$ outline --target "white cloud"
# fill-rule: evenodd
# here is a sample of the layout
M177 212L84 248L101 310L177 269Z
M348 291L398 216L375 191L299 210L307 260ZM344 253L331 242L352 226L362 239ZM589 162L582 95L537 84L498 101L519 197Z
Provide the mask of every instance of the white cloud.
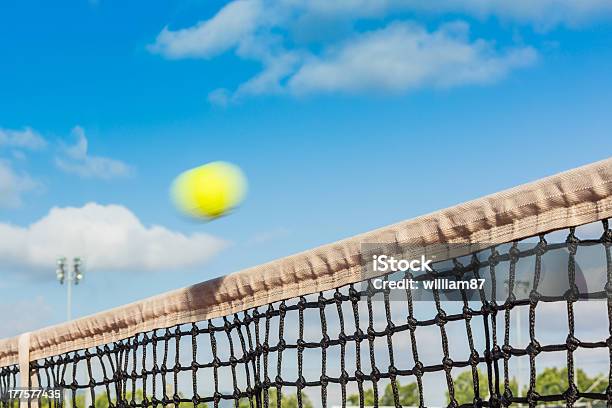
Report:
M496 52L492 44L482 40L469 41L467 24L460 23L447 25L434 32L428 32L422 27L413 24L395 23L383 29L361 35L337 50L325 56L308 60L289 80L289 89L296 93L342 91L348 92L368 90L398 92L425 85L438 86L449 86L473 83L482 83L494 81L504 76L510 70L532 64L538 55L534 49L527 47L513 49L503 53Z
M258 74L239 86L235 96L239 97L243 95L257 95L275 93L281 93L285 91L284 87L281 81L288 76L292 75L296 68L299 67L303 58L296 53L284 52L269 58L264 62L265 68Z
M275 58L267 58L261 72L238 87L233 94L226 90L215 90L209 96L209 100L224 105L244 96L281 93L300 94L334 92L349 93L372 91L377 92L397 93L424 86L447 87L469 84L489 83L501 79L512 70L532 65L538 58L537 51L530 47L517 47L502 51L495 49L493 43L481 39L469 40L469 27L464 23L458 22L441 26L438 30L431 32L419 25L408 23L393 23L384 28L356 35L342 43L329 48L318 56L301 52L279 52Z
M40 188L40 184L34 180L26 172L19 172L14 169L10 161L5 159L0 159L0 207L5 207L12 208L19 207L23 201L22 195L27 192ZM22 150L39 150L44 149L47 145L46 141L39 133L28 127L18 130L12 129L0 128L0 148L8 148L13 158L17 160L24 160L26 157Z
M470 40L466 23L445 24L436 30L429 30L414 23L399 21L361 33L353 30L340 30L325 41L315 44L295 39L304 31L304 24L312 26L322 21L354 22L360 19L386 17L399 10L436 12L457 11L484 16L498 11L510 15L527 15L528 3L522 2L524 8L508 6L499 1L470 3L457 0L446 0L436 5L408 0L399 1L346 0L337 2L292 0L269 2L265 0L236 0L223 7L216 15L193 26L175 31L164 28L150 48L151 51L173 59L194 57L211 58L223 52L232 51L238 58L259 62L262 68L259 72L233 90L217 89L208 94L209 102L223 106L249 95L282 94L298 94L320 92L404 92L418 86L448 86L490 82L501 79L511 70L533 64L538 54L533 48L524 46L502 50L495 46L495 42L482 39ZM565 2L567 7L580 7L571 2Z
M218 88L208 94L208 101L213 104L224 107L227 106L231 99L231 92L224 88Z
M236 0L223 7L215 16L208 20L200 22L196 26L176 31L171 31L166 27L158 36L155 43L149 48L153 52L158 53L170 58L195 57L210 58L238 45L240 41L247 37L257 28L258 20L261 16L261 5L259 1L247 0Z
M13 208L18 207L23 203L22 195L27 192L34 190L39 187L39 184L31 178L28 174L15 172L9 162L4 160L0 160L0 207L6 207Z
M56 157L56 165L62 170L68 173L76 174L84 178L96 178L108 180L113 178L126 176L131 173L131 168L124 162L106 157L92 156L88 154L88 141L82 128L78 126L72 129L72 134L76 139L76 143L65 148L62 157Z
M13 268L31 271L46 271L53 266L57 257L61 255L71 258L79 255L85 258L88 270L120 271L124 272L139 271L149 271L189 267L203 263L226 247L227 243L221 239L207 234L197 233L188 235L156 225L146 226L128 209L119 205L102 205L95 203L89 203L81 207L52 208L46 216L26 227L17 226L0 222L0 259L3 264Z
M25 128L21 130L6 129L0 128L0 147L6 146L4 147L22 148L32 150L38 150L46 147L47 143L37 132L28 127Z

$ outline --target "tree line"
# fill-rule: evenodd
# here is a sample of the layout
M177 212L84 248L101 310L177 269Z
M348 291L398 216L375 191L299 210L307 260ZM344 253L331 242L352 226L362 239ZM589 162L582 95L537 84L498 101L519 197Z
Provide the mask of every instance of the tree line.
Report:
M550 367L545 369L537 375L535 390L539 395L560 395L568 389L568 372L567 368ZM473 402L475 397L474 385L471 371L464 371L453 379L454 389L454 396L459 404L468 404ZM592 377L581 369L576 369L574 375L575 383L579 390L605 394L608 386L607 378L602 374ZM398 400L402 406L419 406L419 396L417 382L402 384L396 382ZM395 406L395 398L392 385L390 382L378 395L377 406ZM478 369L479 395L484 400L489 399L489 384L486 374ZM283 392L281 398L281 408L298 408L298 399L296 394ZM74 399L70 394L66 399L64 406L73 406L77 408L86 408L86 397L82 394L77 394ZM97 396L93 404L95 408L109 408L111 401L114 407L118 402L114 399L110 400L105 393ZM363 402L365 406L376 406L373 388L367 388L363 393ZM128 405L133 401L139 404L143 401L143 391L139 389L135 394L127 392L124 399ZM277 389L273 388L268 390L268 406L277 408L278 402ZM360 395L356 393L347 396L347 402L352 405L360 406ZM514 397L518 395L518 383L514 377L508 383ZM313 404L306 394L302 392L302 408L313 408ZM251 401L247 398L241 398L239 402L239 408L251 408ZM53 402L42 398L41 407L52 407L56 406ZM195 407L193 402L182 402L178 404L179 408ZM18 408L18 401L14 400L12 404L2 405L8 408ZM207 403L199 403L196 408L210 408ZM529 387L525 386L521 395L526 395ZM555 401L539 405L559 405ZM500 394L504 394L503 384L500 384ZM450 393L446 391L447 402L450 402Z

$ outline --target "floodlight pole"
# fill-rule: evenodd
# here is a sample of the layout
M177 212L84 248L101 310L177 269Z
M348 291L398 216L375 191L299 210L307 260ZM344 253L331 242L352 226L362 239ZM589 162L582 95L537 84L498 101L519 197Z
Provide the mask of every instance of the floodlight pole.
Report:
M67 272L68 274L66 281L67 279L67 308L66 313L67 321L70 321L72 317L71 315L72 303L72 274L70 268L69 268Z
M66 257L60 257L57 261L57 266L56 275L61 285L66 281L67 291L66 316L68 322L72 319L72 284L78 284L83 277L82 269L82 259L76 256L73 260L73 268L66 268Z

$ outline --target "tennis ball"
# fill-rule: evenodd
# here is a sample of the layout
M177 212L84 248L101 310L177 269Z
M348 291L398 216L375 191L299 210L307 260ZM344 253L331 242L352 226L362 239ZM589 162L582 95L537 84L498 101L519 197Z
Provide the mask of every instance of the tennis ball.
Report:
M171 192L175 204L180 211L192 217L213 219L223 215L240 204L246 194L246 180L240 168L230 163L218 161L209 163L187 171L179 175L174 181Z

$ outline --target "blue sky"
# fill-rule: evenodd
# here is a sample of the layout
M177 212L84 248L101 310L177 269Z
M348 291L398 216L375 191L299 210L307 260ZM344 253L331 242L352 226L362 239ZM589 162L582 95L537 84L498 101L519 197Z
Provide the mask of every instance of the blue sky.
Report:
M54 280L54 257L86 255L88 268L84 283L75 290L75 316L82 316L227 273L488 194L610 156L612 87L611 6L602 1L490 2L441 1L435 8L414 2L342 1L333 6L325 2L210 1L158 2L77 1L54 3L26 0L3 2L0 6L0 282L3 309L15 307L31 311L2 329L7 336L64 320L64 288ZM191 223L177 214L168 197L168 186L179 172L212 160L228 160L241 166L249 179L249 193L242 207L230 216L208 223ZM154 252L159 246L177 249L167 257Z

